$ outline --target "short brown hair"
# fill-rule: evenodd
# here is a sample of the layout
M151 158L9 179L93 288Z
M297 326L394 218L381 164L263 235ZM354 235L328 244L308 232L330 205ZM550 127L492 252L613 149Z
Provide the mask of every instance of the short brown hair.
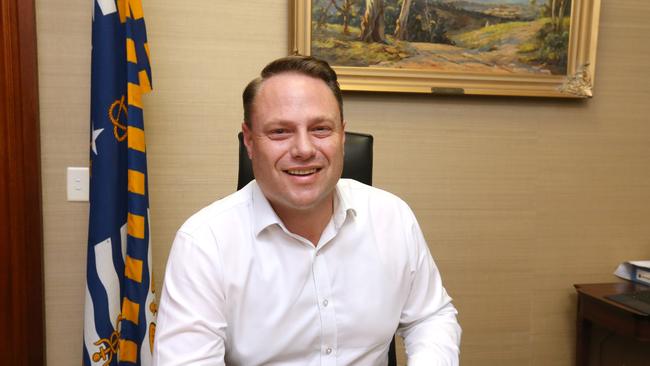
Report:
M335 71L331 68L327 62L311 56L287 56L271 62L261 71L260 77L254 79L247 85L242 94L244 113L244 121L249 128L253 128L251 123L253 104L254 100L263 82L273 76L284 73L297 73L319 79L324 81L335 97L338 103L341 121L343 121L343 104L342 95Z

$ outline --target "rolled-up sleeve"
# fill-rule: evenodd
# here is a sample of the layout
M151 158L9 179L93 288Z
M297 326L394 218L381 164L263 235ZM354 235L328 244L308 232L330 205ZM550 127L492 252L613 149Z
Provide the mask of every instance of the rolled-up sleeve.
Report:
M404 340L409 366L457 366L459 362L459 350L461 334L461 329L457 319L457 311L453 305L450 297L443 286L440 274L436 265L433 260L419 226L413 217L410 234L407 240L411 246L411 288L401 314L400 325L397 332Z
M223 289L223 278L216 245L203 245L191 235L179 231L176 236L168 260L157 320L154 349L153 364L158 366L181 365L225 365L224 361L226 333L225 308L225 295Z

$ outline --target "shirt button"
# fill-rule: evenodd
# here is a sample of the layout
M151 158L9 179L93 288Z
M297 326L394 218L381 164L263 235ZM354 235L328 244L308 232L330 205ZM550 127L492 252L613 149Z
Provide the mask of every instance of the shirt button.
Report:
M332 353L332 348L330 348L328 347L325 351L326 354L328 355Z
M327 299L324 299L322 303L323 307L327 307L329 302L328 301Z

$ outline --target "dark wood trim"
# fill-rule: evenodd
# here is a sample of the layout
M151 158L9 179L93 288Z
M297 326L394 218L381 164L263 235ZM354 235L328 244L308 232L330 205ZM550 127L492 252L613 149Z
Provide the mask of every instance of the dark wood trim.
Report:
M35 9L34 0L0 0L0 105L0 210L0 365L45 365L43 281L43 233L41 192L39 123Z

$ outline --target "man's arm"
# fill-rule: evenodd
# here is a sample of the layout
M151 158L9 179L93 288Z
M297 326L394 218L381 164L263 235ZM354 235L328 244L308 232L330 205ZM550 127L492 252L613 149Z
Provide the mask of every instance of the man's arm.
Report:
M157 319L154 350L153 364L161 366L176 365L224 365L226 331L225 310L225 295L222 287L223 281L217 248L213 243L202 243L185 233L179 231L174 241L168 261Z
M440 274L432 258L421 231L414 217L410 232L412 259L412 279L410 292L402 311L398 333L404 340L409 366L443 366L457 366L459 362L459 349L461 333L461 328L456 318L457 312L442 284Z

